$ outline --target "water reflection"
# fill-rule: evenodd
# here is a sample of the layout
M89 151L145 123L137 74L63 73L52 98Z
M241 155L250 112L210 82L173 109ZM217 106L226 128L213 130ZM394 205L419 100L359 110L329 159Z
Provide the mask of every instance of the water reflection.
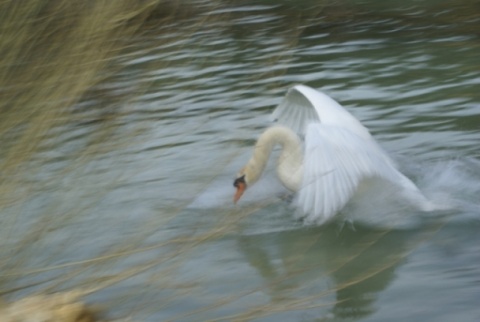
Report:
M372 230L366 227L357 226L353 229L346 227L340 230L335 224L324 228L306 228L285 232L254 235L238 237L237 245L247 261L263 279L263 290L271 297L271 301L292 310L306 310L330 303L329 308L317 313L326 316L328 311L338 318L361 318L376 312L375 301L379 294L386 289L395 278L395 271L405 260L407 255L422 241L431 236L438 227L434 227L421 231L408 231Z

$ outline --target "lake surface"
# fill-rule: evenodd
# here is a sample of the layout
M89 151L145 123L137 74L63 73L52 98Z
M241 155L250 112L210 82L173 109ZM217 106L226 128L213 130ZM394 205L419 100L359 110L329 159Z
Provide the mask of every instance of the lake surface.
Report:
M109 284L86 299L107 306L113 315L131 314L138 321L201 321L205 320L308 321L476 321L480 320L480 40L480 9L478 1L347 1L322 6L316 1L237 1L213 8L200 1L191 1L198 12L161 27L153 23L126 52L111 62L118 65L118 73L101 84L78 108L81 119L55 129L31 166L35 174L23 183L32 197L23 204L6 209L4 214L21 213L6 240L13 245L25 232L34 231L31 245L23 248L22 255L9 250L10 257L18 256L22 269L5 277L15 286L47 281L37 288L48 286L56 289ZM344 225L338 221L324 227L307 226L293 218L291 206L278 196L279 189L271 171L233 207L233 177L248 159L257 136L270 125L269 115L291 86L300 83L319 89L336 99L360 120L429 198L452 205L451 210L434 213L412 225L398 225L389 220L392 210L384 200L376 200L364 209L348 209L354 219L365 215L372 220ZM102 106L108 112L110 101L132 92L137 99L123 103L121 115L114 118L108 140L98 143L98 120L85 120L89 107ZM415 218L421 214L396 208L395 216ZM91 149L88 159L81 154Z

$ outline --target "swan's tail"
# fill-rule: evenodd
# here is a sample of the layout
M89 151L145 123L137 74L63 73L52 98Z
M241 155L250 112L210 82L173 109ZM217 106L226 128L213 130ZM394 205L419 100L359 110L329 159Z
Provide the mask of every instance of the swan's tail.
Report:
M446 195L442 196L438 195L426 197L420 190L411 180L406 177L402 175L401 183L404 189L403 189L402 193L405 199L413 206L417 209L423 212L445 211L454 208L453 201Z
M415 185L413 190L409 189L403 191L403 195L408 202L417 209L423 212L445 211L450 210L454 208L454 201L447 195L440 194L432 196L426 197Z

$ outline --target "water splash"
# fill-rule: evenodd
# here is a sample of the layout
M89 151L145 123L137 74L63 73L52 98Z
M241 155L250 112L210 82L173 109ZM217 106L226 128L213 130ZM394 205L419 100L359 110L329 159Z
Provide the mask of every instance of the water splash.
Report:
M433 164L422 164L419 169L420 170L418 182L419 186L426 196L436 204L450 208L450 214L449 218L454 221L459 221L480 220L480 161L474 158L458 158L458 159L439 161Z

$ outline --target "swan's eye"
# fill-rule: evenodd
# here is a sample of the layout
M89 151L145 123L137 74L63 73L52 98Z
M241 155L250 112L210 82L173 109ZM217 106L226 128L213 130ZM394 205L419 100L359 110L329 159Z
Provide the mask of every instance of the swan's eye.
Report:
M242 175L242 176L236 179L235 180L233 184L233 186L238 188L238 185L241 183L246 184L245 179L245 175Z

